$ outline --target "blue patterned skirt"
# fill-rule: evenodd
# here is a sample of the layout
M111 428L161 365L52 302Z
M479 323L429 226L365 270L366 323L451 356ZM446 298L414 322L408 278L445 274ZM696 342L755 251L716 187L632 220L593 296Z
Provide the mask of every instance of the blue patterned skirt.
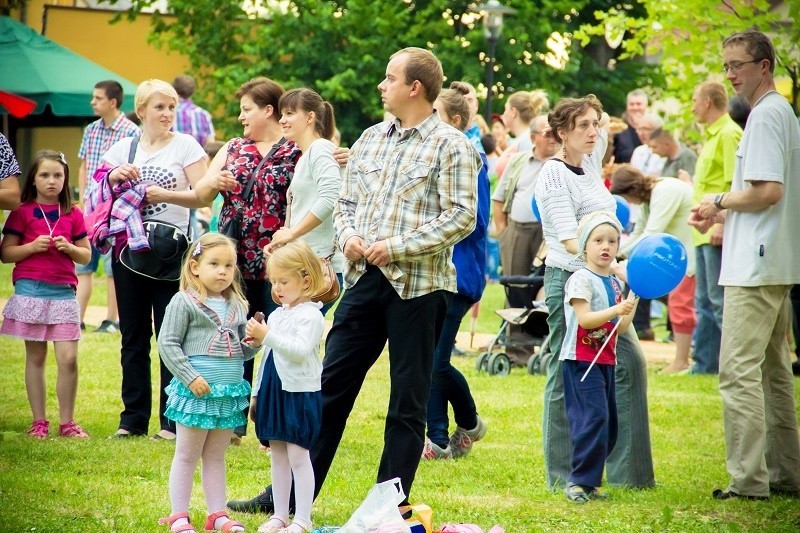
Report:
M256 421L256 435L263 444L271 440L293 443L306 449L310 449L319 436L322 414L322 400L321 391L309 392L288 392L283 390L281 381L276 369L273 356L269 353L264 355L267 359L264 366L264 372L257 398Z
M165 390L168 395L165 414L167 418L185 426L211 430L216 429L234 428L245 424L246 420L242 411L249 405L251 389L247 381L243 379L243 359L197 355L188 357L190 365L210 384L211 392L199 398L194 395L189 388L176 378L172 379L169 385Z

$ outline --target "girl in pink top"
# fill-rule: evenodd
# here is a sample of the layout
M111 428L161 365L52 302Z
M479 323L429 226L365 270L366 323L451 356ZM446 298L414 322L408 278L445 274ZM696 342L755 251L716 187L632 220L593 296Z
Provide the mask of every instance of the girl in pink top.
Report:
M80 310L75 295L77 283L74 263L87 264L92 256L81 209L73 206L69 186L69 168L63 154L48 149L37 153L23 183L20 207L10 214L3 231L4 236L0 245L0 258L4 263L15 262L12 275L15 291L3 310L3 320L0 333L25 340L26 354L25 382L34 420L28 435L41 439L48 437L49 425L45 415L45 382L44 369L47 353L47 341L53 341L58 370L57 393L60 410L59 436L68 437L89 437L73 419L78 377L77 362L77 347L80 336Z

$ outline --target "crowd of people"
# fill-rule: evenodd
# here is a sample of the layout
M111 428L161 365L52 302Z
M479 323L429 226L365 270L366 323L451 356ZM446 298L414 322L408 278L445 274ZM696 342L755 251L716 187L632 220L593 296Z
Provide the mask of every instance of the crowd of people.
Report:
M543 402L543 445L546 484L579 505L603 497L603 474L610 485L639 489L655 487L647 398L647 368L639 339L652 338L649 303L624 290L626 259L641 239L660 232L677 236L688 253L687 273L666 300L677 355L665 372L719 373L730 485L712 492L715 499L760 499L776 493L800 494L800 446L788 341L792 318L790 291L800 283L800 211L791 207L800 197L800 124L774 86L775 51L766 35L750 29L723 42L724 71L734 90L752 108L743 131L728 114L725 86L712 80L695 87L692 110L706 131L699 157L649 108L645 91L631 91L623 120L612 120L594 95L559 99L551 108L543 91L513 93L490 128L481 129L475 87L458 80L443 90L443 66L429 50L408 47L391 55L378 88L388 118L366 130L350 150L336 149L334 108L310 88L288 90L264 76L247 81L237 91L243 135L203 150L216 137L207 113L190 101L195 85L190 77L142 82L133 98L138 127L121 114L122 89L117 82L98 82L91 103L99 119L88 127L79 153L80 206L72 202L66 157L53 150L40 151L23 174L5 138L0 136L0 208L13 210L3 229L1 261L13 263L14 294L4 308L0 332L26 341L25 379L33 418L29 436L47 438L44 376L48 341L53 341L58 366L59 436L88 438L75 419L78 346L93 276L105 254L109 290L108 315L99 332L121 332L122 405L116 440L148 436L152 412L151 339L155 332L160 360L159 430L150 438L177 441L169 481L170 513L160 521L176 532L196 531L188 511L194 473L200 460L207 511L205 530L245 531L227 511L270 513L259 532L311 532L313 503L324 483L366 376L388 343L391 384L377 481L399 478L407 504L420 461L464 457L488 432L465 378L450 362L459 323L485 290L487 241L493 221L506 274L526 275L546 248L544 284L550 351ZM271 485L252 499L226 501L225 451L245 436L250 418L258 440L272 452ZM330 278L322 270L329 263L343 290L320 361L325 312L335 303L315 300ZM218 231L193 237L190 211L209 206L221 196ZM639 212L625 229L616 217L617 194ZM494 194L490 194L490 172L499 174ZM252 361L264 349L258 370ZM456 428L450 433L449 406Z

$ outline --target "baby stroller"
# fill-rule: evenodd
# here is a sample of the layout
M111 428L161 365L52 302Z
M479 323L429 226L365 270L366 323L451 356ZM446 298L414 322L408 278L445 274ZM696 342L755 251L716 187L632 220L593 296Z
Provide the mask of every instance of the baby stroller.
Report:
M510 325L520 326L522 331L530 336L534 348L527 360L527 369L530 374L540 373L543 368L543 357L546 352L546 341L549 331L547 323L548 311L540 292L544 284L544 264L542 261L529 276L502 276L499 281L504 287L510 307L494 311L502 320L498 333L485 351L480 354L476 362L476 370L483 372L487 372L491 375L508 375L512 365L507 353L509 349L529 349L531 342L518 343L511 340Z

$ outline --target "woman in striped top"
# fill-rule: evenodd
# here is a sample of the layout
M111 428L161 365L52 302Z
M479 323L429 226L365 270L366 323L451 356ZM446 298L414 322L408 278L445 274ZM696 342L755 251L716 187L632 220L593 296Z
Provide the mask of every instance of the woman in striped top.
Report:
M551 132L561 143L560 155L544 164L536 185L535 196L540 212L544 236L549 249L546 261L545 283L546 301L549 310L550 348L554 356L549 360L544 400L543 423L543 441L547 486L552 489L564 488L572 467L570 438L565 409L562 364L558 359L566 328L563 310L564 288L568 277L586 264L578 257L577 230L579 221L592 212L603 210L615 211L615 201L603 184L601 177L602 159L609 138L604 126L609 122L601 104L593 94L582 98L563 98L548 116ZM619 340L616 376L616 394L619 416L619 437L607 463L607 477L610 484L638 488L651 487L655 484L651 454L646 392L646 363L634 331L632 327Z

